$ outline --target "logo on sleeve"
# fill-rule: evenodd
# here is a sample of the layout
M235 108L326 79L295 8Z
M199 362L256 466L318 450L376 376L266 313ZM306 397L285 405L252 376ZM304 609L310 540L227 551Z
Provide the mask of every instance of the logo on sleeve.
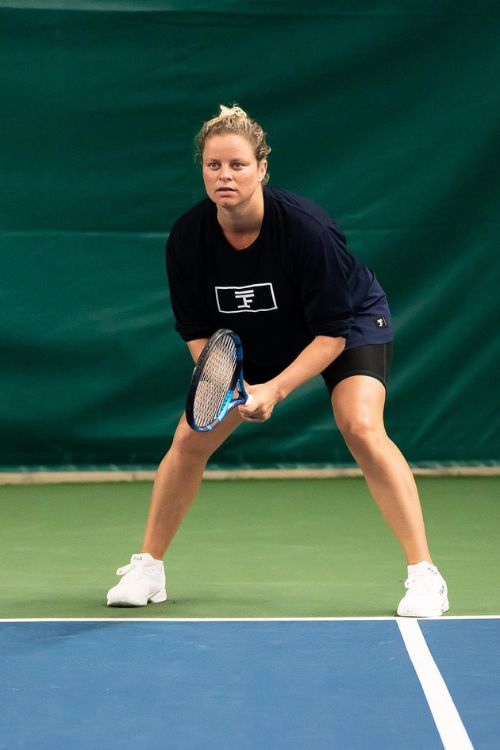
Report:
M216 299L219 312L224 313L257 312L267 311L277 309L277 304L272 283L268 282L244 286L215 287Z
M387 320L384 316L380 316L374 319L374 320L376 327L380 329L387 328L389 324Z

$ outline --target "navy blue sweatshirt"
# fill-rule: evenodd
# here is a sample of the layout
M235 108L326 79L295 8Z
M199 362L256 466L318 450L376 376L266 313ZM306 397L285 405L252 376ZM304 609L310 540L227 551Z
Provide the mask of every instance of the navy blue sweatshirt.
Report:
M291 192L265 186L263 223L258 238L245 250L236 250L227 241L217 220L216 205L208 198L193 207L174 224L167 243L167 268L171 299L177 330L185 341L208 337L219 328L230 328L240 335L243 346L246 379L252 383L252 369L271 378L280 372L318 335L345 337L347 349L367 344L388 343L393 338L390 314L385 294L372 271L364 265L347 249L344 235L332 218L316 204Z

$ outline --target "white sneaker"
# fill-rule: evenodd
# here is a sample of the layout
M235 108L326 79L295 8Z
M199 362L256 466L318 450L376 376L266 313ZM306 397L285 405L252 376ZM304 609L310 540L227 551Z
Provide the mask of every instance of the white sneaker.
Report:
M425 561L417 564L408 566L408 577L405 583L407 591L400 603L397 610L397 615L405 617L439 617L449 609L447 585L435 566Z
M149 553L133 554L129 564L118 568L117 575L123 576L121 580L117 585L110 589L107 595L107 606L145 606L150 601L154 603L164 602L167 598L163 561L154 559Z

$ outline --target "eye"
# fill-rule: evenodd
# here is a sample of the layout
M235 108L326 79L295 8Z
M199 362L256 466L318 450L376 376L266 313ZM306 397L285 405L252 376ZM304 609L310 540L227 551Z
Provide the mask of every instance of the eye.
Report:
M213 170L215 170L219 168L219 162L212 160L213 161L209 161L206 166L210 169Z
M239 161L236 161L232 163L232 167L235 169L241 169L245 166L244 163L243 163Z

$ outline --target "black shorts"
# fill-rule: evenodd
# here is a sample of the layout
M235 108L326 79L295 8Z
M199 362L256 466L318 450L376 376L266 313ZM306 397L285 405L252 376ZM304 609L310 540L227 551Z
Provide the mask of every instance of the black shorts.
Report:
M338 383L350 376L357 375L366 375L377 378L386 388L392 362L393 347L392 343L366 345L344 350L338 358L321 373L327 387L331 394Z
M386 386L390 371L392 359L392 343L365 345L346 350L330 365L321 373L330 394L340 381L353 375L367 375L376 378ZM277 369L264 368L252 366L246 368L244 363L244 378L251 385L266 382L277 376L286 365Z

